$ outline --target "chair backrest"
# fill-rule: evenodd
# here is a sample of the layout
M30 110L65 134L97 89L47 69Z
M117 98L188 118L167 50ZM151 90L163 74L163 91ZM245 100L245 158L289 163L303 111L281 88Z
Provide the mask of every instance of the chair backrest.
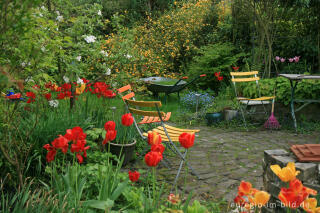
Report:
M135 100L134 95L135 97L135 93L133 92L132 91L131 85L129 84L127 85L122 87L118 89L117 90L119 95L122 97L123 101L127 100L125 99L130 99Z
M162 105L160 101L137 101L129 99L125 99L124 101L126 105L129 112L133 114L134 122L134 124L138 131L141 137L145 139L145 136L143 136L143 132L138 125L138 123L137 123L134 115L159 117L161 121L162 125L163 123L163 122L162 118L165 117L165 113L160 111L159 108ZM153 111L148 111L142 110L139 108L137 107L148 107L156 109Z
M128 107L129 113L130 111L133 115L134 114L146 116L151 116L158 117L158 116L161 118L165 116L165 113L160 111L159 109L162 105L160 101L138 101L127 99L125 101ZM136 107L151 107L155 109L156 110L150 111L148 111L142 110L139 108Z
M260 91L258 80L259 82L260 78L256 75L258 75L258 71L251 71L249 72L230 72L230 74L232 78L231 80L233 83L236 95L237 95L236 84L237 83L246 82L250 82L255 81L257 86L259 96L261 96Z

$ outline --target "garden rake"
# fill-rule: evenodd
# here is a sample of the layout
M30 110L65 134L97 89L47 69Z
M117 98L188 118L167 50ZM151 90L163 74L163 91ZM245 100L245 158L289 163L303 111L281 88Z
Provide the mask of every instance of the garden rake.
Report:
M268 119L265 123L264 126L266 129L271 129L271 130L275 129L279 129L280 127L280 125L278 121L274 115L274 109L275 99L273 99L272 104L271 116Z

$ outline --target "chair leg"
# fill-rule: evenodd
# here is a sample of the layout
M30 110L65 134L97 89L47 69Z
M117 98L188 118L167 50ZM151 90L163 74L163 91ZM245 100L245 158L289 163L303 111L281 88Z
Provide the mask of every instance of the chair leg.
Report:
M163 156L163 160L161 162L164 166L170 170L171 169L170 162L164 157L166 156Z
M246 121L243 108L240 106L240 109L242 117L246 130L247 131L248 131L247 124L246 126ZM241 103L240 102L240 104L241 104Z
M187 161L185 158L178 149L173 142L170 141L171 145L174 147L175 151L186 164L190 169L191 170L191 174L194 175L199 179L201 178L199 176Z
M172 190L172 189L176 184L178 180L179 176L181 172L182 167L184 162L184 160L181 160L178 171L176 176L172 187L170 191ZM183 157L184 159L186 157L188 150L189 149L187 149L184 154Z

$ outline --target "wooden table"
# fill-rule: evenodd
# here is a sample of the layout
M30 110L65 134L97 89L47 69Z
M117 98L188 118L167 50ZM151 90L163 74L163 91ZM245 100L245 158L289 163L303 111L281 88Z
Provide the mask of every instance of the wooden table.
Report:
M303 108L311 103L320 103L320 100L314 100L310 99L306 100L302 100L294 99L295 90L297 86L298 82L299 82L304 79L307 79L320 80L320 76L318 75L310 75L292 74L279 74L279 76L289 79L291 87L291 99L290 103L291 109L291 113L294 125L295 130L297 133L297 123L295 115L295 112L297 112L301 110ZM294 102L304 103L303 104L303 105L299 107L299 108L295 110L294 107Z

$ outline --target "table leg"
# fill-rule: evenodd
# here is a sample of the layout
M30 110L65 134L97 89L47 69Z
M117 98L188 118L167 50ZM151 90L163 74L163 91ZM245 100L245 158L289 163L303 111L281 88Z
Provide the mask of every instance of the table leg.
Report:
M290 106L291 104L291 113L294 125L295 130L297 133L297 123L295 115L294 104L294 95L295 91L298 81L294 81L296 82L294 84L292 80L290 80L291 90L291 101Z

